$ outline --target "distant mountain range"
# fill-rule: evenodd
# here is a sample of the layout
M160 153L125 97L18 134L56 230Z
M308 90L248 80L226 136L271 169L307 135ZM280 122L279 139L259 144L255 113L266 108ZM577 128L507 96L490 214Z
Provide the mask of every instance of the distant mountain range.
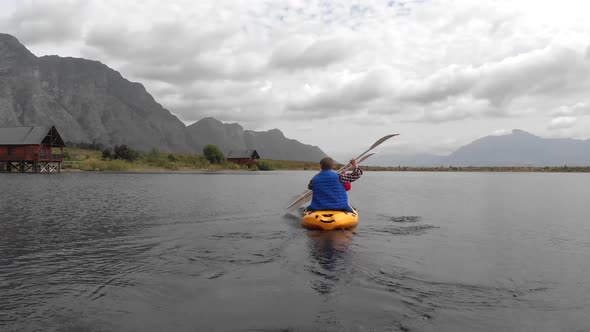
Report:
M175 116L156 102L141 84L128 81L116 71L99 62L84 59L53 56L36 57L12 35L0 34L0 127L27 125L56 125L65 141L76 143L100 143L106 146L126 144L137 149L146 151L155 147L163 151L200 153L206 144L216 144L226 153L233 149L256 149L263 159L317 161L326 155L316 146L307 145L285 137L278 129L261 132L245 130L238 124L224 124L212 118L203 119L187 127Z
M417 166L434 167L441 166L445 167L452 166L560 166L564 165L573 166L590 166L590 140L579 140L567 138L545 138L539 137L522 130L514 129L511 134L500 136L486 136L462 147L447 156L441 156L424 154L414 155L379 154L372 158L368 164L384 166Z

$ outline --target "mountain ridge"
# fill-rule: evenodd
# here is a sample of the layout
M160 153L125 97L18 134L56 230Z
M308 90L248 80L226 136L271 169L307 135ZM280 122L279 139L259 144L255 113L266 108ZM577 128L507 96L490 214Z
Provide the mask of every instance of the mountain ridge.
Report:
M232 138L215 130L226 130L225 124L206 121L197 127L211 135L199 134L193 125L187 126L174 115L157 102L141 83L129 81L117 71L98 61L79 58L50 55L38 57L32 53L13 36L0 33L0 126L33 125L56 125L65 140L75 143L100 143L106 146L125 144L140 150L146 151L154 147L166 152L181 152L200 153L206 144L216 144L241 149L256 149L268 159L282 159L308 161L318 161L324 154L319 147L304 144L287 138L280 131L280 136L245 130L239 124L228 124L228 130L243 138L235 142L227 141ZM279 142L265 142L271 138Z
M460 147L448 155L434 155L430 154L414 155L387 154L374 158L375 165L383 166L434 167L448 167L452 166L463 167L508 167L531 166L586 166L590 165L590 139L583 140L568 138L543 138L520 129L515 129L508 135L488 135L475 140L470 143Z

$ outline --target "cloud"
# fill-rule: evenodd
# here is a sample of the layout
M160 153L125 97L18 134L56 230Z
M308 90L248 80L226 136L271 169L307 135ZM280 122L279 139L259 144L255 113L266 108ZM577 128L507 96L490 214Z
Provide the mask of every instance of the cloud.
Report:
M589 5L578 1L544 2L524 0L507 1L435 0L424 1L288 0L282 1L178 0L167 2L152 0L32 0L14 2L11 11L0 15L0 29L14 35L37 55L54 54L83 57L103 62L130 80L142 82L156 100L187 124L209 115L224 121L242 121L254 124L293 123L292 129L313 123L340 128L344 122L362 124L362 129L393 125L404 127L423 139L446 129L467 142L499 128L527 125L548 132L573 123L558 118L582 118L589 113L587 96L590 86L590 47L588 43L589 28L583 24ZM304 135L294 129L291 133L297 139L313 139L314 130ZM590 127L579 125L579 136L590 136ZM555 118L548 126L547 117Z
M511 133L511 130L505 129L498 129L496 130L495 130L489 135L494 136L503 136L507 135Z
M302 98L297 97L286 105L288 109L296 111L314 112L317 116L318 112L327 114L353 110L365 107L371 102L375 102L379 99L387 95L392 88L392 83L390 79L389 72L386 68L381 68L358 75L353 75L350 77L345 73L334 78L323 87L317 90L317 92L309 95L303 95Z
M33 44L54 42L60 44L67 41L78 40L82 38L83 33L78 23L84 20L87 14L88 4L83 1L46 1L36 0L24 2L12 13L0 21L0 29L5 32L18 36L20 41L29 45Z
M504 105L523 95L563 95L575 91L580 91L580 87L587 87L589 83L590 63L582 61L581 54L573 50L557 47L549 47L505 59L498 63L481 67L482 80L476 84L473 90L475 96L486 98L495 105Z
M320 39L313 41L307 38L297 37L293 37L279 45L274 51L270 58L270 64L275 67L294 70L309 68L323 68L332 64L343 61L353 56L360 51L360 41L349 38L332 38Z
M582 61L582 55L572 50L558 47L549 47L509 57L496 62L486 63L478 67L453 65L446 67L423 79L409 81L402 86L398 94L400 99L425 104L445 99L452 96L465 95L472 95L476 98L488 100L492 105L500 107L509 105L513 100L523 96L540 95L561 95L583 90L590 85L590 62Z
M264 123L280 116L277 111L280 110L281 104L269 82L261 81L256 83L240 81L219 80L211 82L199 81L185 87L173 91L165 87L166 94L160 99L165 105L187 123L192 123L204 117L212 116L222 121L239 121L243 123ZM229 98L218 98L222 94L228 94Z
M552 120L547 128L552 130L555 129L565 129L573 127L576 123L577 118L575 117L557 117Z
M437 101L428 105L428 108L418 106L416 108L421 110L422 113L415 116L409 121L414 122L419 122L438 123L461 120L471 118L479 118L484 117L488 114L492 114L495 112L495 108L490 105L489 101L481 99L476 99L470 96L462 96L458 97L450 97L443 101Z
M571 105L563 105L557 108L553 113L553 115L558 116L581 116L590 115L590 102L579 102Z

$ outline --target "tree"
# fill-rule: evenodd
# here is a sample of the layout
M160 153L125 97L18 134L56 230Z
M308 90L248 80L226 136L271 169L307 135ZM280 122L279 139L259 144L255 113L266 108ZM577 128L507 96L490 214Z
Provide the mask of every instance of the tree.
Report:
M135 160L139 157L139 153L135 150L128 146L124 144L113 147L115 148L114 149L114 155L113 155L115 159L120 159L125 160L129 162L131 162Z
M220 164L224 162L225 158L223 154L219 148L215 145L211 144L205 146L203 150L203 154L208 161L213 164Z
M110 148L108 148L102 151L102 158L105 160L109 160L113 158L113 156L112 152Z

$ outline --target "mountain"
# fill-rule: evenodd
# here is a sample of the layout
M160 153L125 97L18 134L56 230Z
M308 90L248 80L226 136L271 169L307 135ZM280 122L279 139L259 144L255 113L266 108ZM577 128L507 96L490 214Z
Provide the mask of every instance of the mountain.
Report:
M244 130L238 123L226 124L221 122L213 118L205 118L187 127L189 133L195 142L201 142L197 149L202 149L205 144L216 144L226 154L231 150L244 150L257 149L262 159L311 161L316 162L325 156L325 153L316 146L306 145L295 140L286 138L280 130L274 129L263 132L259 132L248 130Z
M77 142L95 142L107 145L127 144L141 150L147 150L156 146L163 150L188 152L192 150L191 144L183 123L160 105L152 98L141 84L129 82L118 73L99 62L73 58L62 58L55 56L36 57L13 37L5 34L0 34L0 126L55 124L66 141Z
M84 59L53 56L36 57L12 35L0 34L0 126L39 125L56 125L65 141L77 143L101 143L106 146L125 144L137 149L146 151L154 147L166 152L201 152L203 146L210 143L218 144L225 149L257 149L263 158L313 161L317 161L324 155L319 148L285 138L277 129L266 132L257 132L245 130L237 124L225 124L213 119L205 119L187 127L175 116L156 102L141 84L128 81L116 71L99 62Z
M486 136L461 147L447 156L441 156L425 154L404 155L398 154L378 154L369 161L369 165L383 166L436 167L461 166L479 166L483 167L488 166L560 166L564 165L573 166L590 166L590 140L579 140L567 138L542 138L522 130L514 129L511 134L500 136Z
M458 149L443 160L444 165L461 166L557 166L561 165L580 166L590 165L590 140L580 140L565 138L542 138L521 130L515 129L511 134L500 136L486 136Z

